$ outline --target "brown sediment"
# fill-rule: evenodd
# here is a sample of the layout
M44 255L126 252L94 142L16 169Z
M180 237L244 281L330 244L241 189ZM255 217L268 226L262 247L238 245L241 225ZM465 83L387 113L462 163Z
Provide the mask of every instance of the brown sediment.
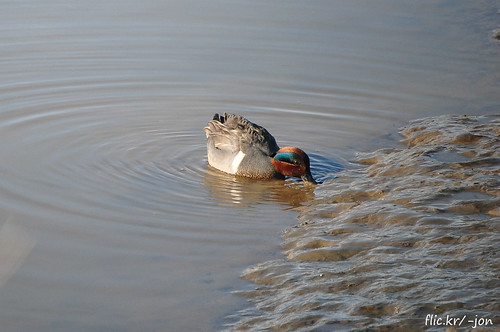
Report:
M316 198L310 205L302 209L298 224L284 232L284 257L254 266L244 273L244 278L258 285L259 289L247 295L257 308L250 314L246 313L234 325L234 329L294 329L315 330L344 329L384 331L394 329L423 330L426 314L481 315L492 319L494 326L499 324L497 291L500 286L500 257L496 247L500 240L500 117L496 116L445 116L415 121L401 130L406 147L399 149L386 149L358 156L365 168L344 171L341 177L323 184L315 190Z

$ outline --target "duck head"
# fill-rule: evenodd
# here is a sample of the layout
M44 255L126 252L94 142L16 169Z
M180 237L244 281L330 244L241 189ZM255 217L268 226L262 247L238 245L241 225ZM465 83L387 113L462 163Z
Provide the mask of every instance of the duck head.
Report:
M302 150L298 148L294 147L284 147L279 150L273 158L272 163L277 173L281 174L285 176L295 177L299 177L305 182L309 183L316 184L316 182L313 178L311 174L310 167L310 162L309 158L306 153Z

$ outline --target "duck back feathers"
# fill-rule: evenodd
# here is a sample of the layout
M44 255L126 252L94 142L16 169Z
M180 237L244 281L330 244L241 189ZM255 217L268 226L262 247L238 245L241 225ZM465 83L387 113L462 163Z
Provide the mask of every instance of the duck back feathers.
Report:
M279 148L274 137L264 128L251 122L245 118L239 115L224 113L223 115L215 114L212 121L209 122L208 127L214 126L218 131L211 133L216 135L213 137L216 143L221 139L220 134L224 135L224 140L230 137L232 141L236 141L239 143L234 145L244 149L242 150L245 154L247 149L253 149L257 148L267 155L271 157L279 150Z
M272 164L272 158L279 149L275 139L265 128L251 122L239 115L225 113L221 115L215 114L213 118L204 129L207 137L207 148L209 164L214 167L227 173L240 175L257 178L271 178L277 175Z

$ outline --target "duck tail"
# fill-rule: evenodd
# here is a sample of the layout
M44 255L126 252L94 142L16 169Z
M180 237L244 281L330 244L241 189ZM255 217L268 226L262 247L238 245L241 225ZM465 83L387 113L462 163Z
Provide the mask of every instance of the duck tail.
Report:
M214 117L213 115L213 120L223 123L226 121L227 115L226 113L225 113L221 115L218 114L220 113L215 113Z

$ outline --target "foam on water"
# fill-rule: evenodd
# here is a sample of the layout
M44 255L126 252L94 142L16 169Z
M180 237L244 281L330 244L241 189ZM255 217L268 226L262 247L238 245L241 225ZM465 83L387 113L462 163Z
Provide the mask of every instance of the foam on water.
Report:
M489 318L496 327L500 323L498 295L500 284L500 255L497 250L500 238L500 120L498 116L442 116L414 121L400 131L405 146L358 155L357 163L364 167L342 171L338 177L317 187L314 200L302 209L298 225L286 230L283 235L283 257L250 267L242 275L256 287L236 292L256 305L229 318L231 328L256 330L283 329L324 331L369 329L378 330L421 330L427 327L425 319L427 314Z

